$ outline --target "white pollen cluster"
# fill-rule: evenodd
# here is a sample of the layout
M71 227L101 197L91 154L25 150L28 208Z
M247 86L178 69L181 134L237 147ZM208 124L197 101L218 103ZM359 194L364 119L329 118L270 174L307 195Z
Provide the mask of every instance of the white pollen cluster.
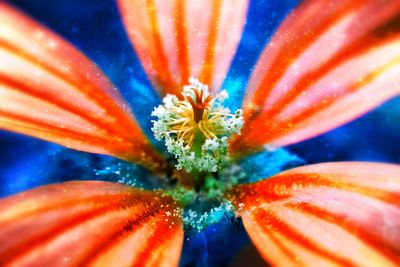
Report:
M176 169L184 169L188 172L195 170L199 172L216 172L224 162L229 160L227 155L228 137L234 134L239 134L243 124L242 110L238 110L232 114L229 109L222 106L222 102L229 96L225 90L214 97L209 93L208 86L203 84L196 79L190 78L190 85L184 86L182 94L185 99L179 100L177 96L171 95L167 95L163 100L163 104L155 108L151 115L158 119L152 121L153 125L152 130L157 141L164 140L168 152L173 154L177 160Z

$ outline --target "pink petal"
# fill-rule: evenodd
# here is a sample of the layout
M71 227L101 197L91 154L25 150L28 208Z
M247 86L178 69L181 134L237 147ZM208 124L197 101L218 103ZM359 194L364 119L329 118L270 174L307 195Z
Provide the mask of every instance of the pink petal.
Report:
M268 179L253 184L237 186L228 196L239 210L238 212L242 217L245 227L254 243L264 258L273 265L288 266L397 266L400 261L400 166L387 164L354 162L328 163L306 166L287 171Z
M161 95L168 93L179 95L183 85L187 84L190 76L200 79L204 83L209 84L212 90L217 91L220 87L224 79L234 55L241 36L248 4L248 0L205 0L200 2L196 0L178 0L174 1L154 0L118 0L123 20L132 43L142 63L147 74L155 87Z
M163 162L162 158L151 146L131 114L127 104L123 101L116 89L98 68L94 64L75 48L60 37L4 3L0 4L0 128L37 137L75 149L89 152L113 155L120 158L139 162L153 169L160 167Z
M176 203L170 198L155 192L139 190L119 184L104 182L86 181L49 185L32 190L1 200L0 207L0 266L7 266L174 266L178 265L183 238L183 228L177 212Z
M274 146L283 146L302 141L335 128L367 112L392 97L400 94L400 78L398 74L400 66L400 36L396 25L400 11L400 2L396 0L382 1L375 0L363 1L307 1L294 11L281 26L261 56L249 82L244 106L246 125L241 138L236 142L234 150L238 151L244 146L255 148L267 143Z

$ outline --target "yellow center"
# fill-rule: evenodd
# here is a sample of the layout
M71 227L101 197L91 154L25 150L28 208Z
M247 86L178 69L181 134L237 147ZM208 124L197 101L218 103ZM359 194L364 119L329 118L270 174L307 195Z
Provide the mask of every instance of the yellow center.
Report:
M209 94L206 98L201 90L200 93L196 88L192 88L194 93L195 99L187 95L184 100L178 102L178 104L174 109L176 116L169 124L170 128L169 132L177 134L177 139L183 140L185 144L192 146L193 141L196 133L200 132L204 135L205 139L212 139L219 135L224 133L220 126L216 122L226 115L219 112L210 112L210 108L214 101L214 98Z

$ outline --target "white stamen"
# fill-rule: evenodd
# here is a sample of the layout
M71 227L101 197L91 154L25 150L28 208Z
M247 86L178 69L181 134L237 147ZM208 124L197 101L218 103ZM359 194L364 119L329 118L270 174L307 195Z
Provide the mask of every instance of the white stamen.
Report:
M243 125L243 121L242 110L238 110L232 115L229 109L222 106L222 102L228 97L227 91L223 90L213 99L209 92L208 87L196 79L190 78L190 84L183 87L182 94L186 100L179 100L176 96L168 95L163 99L163 105L155 108L151 115L158 119L153 121L153 125L152 130L157 140L164 139L168 151L174 155L178 163L175 168L184 169L189 172L196 170L202 172L216 172L223 163L229 160L227 153L228 137L234 134L240 134L240 130ZM199 137L202 143L199 145Z

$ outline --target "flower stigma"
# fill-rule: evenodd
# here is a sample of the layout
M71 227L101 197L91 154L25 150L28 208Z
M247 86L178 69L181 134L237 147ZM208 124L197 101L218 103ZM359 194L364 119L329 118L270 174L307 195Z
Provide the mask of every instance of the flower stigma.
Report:
M183 169L187 172L206 172L211 173L219 170L230 161L229 155L227 154L228 138L234 134L239 134L243 124L242 110L238 109L233 115L229 109L222 106L222 102L228 97L228 93L224 90L214 97L209 93L208 86L203 84L194 78L190 78L189 85L183 87L183 94L184 100L179 100L175 95L167 95L163 100L163 105L158 106L151 114L158 119L152 121L153 125L152 130L156 139L160 141L164 140L168 152L174 155L177 162L175 166L178 170Z

